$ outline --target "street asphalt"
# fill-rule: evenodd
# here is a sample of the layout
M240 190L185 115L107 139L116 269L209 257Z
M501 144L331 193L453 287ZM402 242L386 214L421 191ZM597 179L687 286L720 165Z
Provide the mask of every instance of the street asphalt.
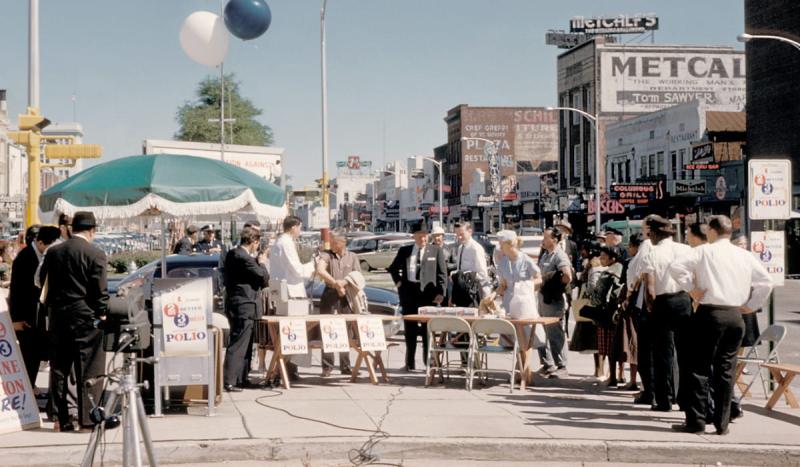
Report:
M288 390L247 390L241 393L226 393L215 417L205 417L203 407L193 407L148 420L158 459L163 464L198 465L260 465L331 466L365 465L369 459L389 465L419 466L546 465L556 466L642 464L702 465L800 465L800 411L781 402L769 412L758 384L744 403L745 416L731 425L730 435L717 436L711 428L701 435L676 433L669 426L682 421L681 412L651 412L648 407L632 405L633 393L608 388L590 376L593 372L591 355L569 353L569 377L557 380L539 378L527 390L510 392L507 382L496 376L487 387L477 384L471 392L465 391L463 378L453 375L448 382L425 387L423 373L404 373L399 370L403 363L403 343L389 348L386 360L392 383L372 386L363 372L356 384L339 375L321 379L318 352L313 355L313 366L301 369L302 380ZM47 421L41 429L0 435L0 466L49 466L77 465L89 434L55 433ZM797 338L800 332L800 282L794 281L776 294L777 320L791 327L781 354L784 361L799 362ZM107 432L104 464L117 465L120 461L122 432L118 429ZM499 356L490 360L491 367L510 367L510 360ZM371 276L371 284L386 283L385 274ZM46 372L39 376L39 385L46 383Z

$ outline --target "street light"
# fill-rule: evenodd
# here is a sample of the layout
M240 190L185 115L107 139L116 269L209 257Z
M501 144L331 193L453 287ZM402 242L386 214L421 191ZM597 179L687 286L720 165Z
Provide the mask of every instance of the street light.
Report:
M423 155L422 159L427 160L431 162L437 166L439 171L439 217L440 227L444 228L443 215L443 173L442 162L429 157L424 157Z
M591 123L595 133L595 181L596 185L595 190L595 235L599 234L601 229L601 209L600 186L600 163L599 140L599 133L597 123L597 117L590 114L582 110L570 107L547 107L546 110L550 111L554 110L575 112L587 118Z
M772 35L753 35L745 33L740 34L736 37L739 42L746 43L754 39L769 39L776 40L787 43L800 50L800 43L790 39L784 37Z
M322 4L320 16L320 25L321 79L322 133L322 177L323 191L322 196L323 208L328 211L328 220L329 218L329 210L328 173L327 169L328 161L328 133L327 110L328 105L327 94L326 46L326 39L325 20L327 0L322 0ZM321 228L321 238L326 248L329 248L329 228Z
M477 137L462 137L460 141L476 140L485 142L484 153L488 149L492 156L490 156L489 165L491 172L492 157L497 161L498 149L493 141L485 138ZM498 212L499 216L498 223L498 231L503 229L502 210L503 193L502 186L502 168L499 166L500 182L498 185L499 194L498 207ZM496 195L498 193L492 193Z

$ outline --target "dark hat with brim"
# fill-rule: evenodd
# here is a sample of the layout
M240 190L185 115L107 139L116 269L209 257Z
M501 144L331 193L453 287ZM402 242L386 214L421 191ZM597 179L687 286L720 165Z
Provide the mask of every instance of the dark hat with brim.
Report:
M667 233L673 233L673 229L671 224L669 220L657 215L653 215L648 217L647 224L651 229L656 230Z
M72 228L93 228L98 225L95 216L93 212L87 211L80 211L76 212L72 220Z
M605 232L607 234L611 233L617 235L623 235L622 232L617 229L613 228L607 228Z
M419 233L423 233L427 234L428 230L424 223L419 223L414 225L411 228L411 233L414 234Z
M572 227L569 221L565 220L561 220L555 223L555 227L559 227L567 231L571 234L573 231Z

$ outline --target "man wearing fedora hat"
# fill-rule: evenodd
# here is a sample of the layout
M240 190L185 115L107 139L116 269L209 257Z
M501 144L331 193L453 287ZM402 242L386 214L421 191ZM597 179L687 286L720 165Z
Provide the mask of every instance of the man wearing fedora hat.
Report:
M92 406L91 400L100 401L103 384L100 380L87 387L86 382L103 374L105 360L105 353L102 346L103 332L99 324L105 319L108 309L108 297L106 274L107 258L103 251L92 245L97 224L93 212L76 212L72 220L72 237L48 250L43 267L44 287L43 294L50 318L50 330L55 341L51 361L50 393L52 406L57 412L56 428L62 431L71 431L75 429L69 417L67 397L67 378L73 368L75 373L78 409L78 422L81 428L89 428L93 426L89 416Z
M424 306L440 305L443 301L447 282L447 268L444 253L440 247L428 243L428 231L422 224L417 224L412 229L415 244L401 247L388 270L397 288L404 315L413 315L418 313L419 307ZM417 342L417 337L421 335L423 342L423 361L427 362L428 343L427 338L427 330L426 325L412 321L406 321L404 331L406 346L406 371L415 370L415 358Z
M674 232L669 220L657 215L650 215L645 221L648 228L648 236L653 245L649 252L643 259L639 269L642 275L646 301L652 317L652 334L653 376L652 387L654 398L653 410L670 412L673 400L677 397L678 404L683 405L686 384L689 378L689 360L691 356L691 328L692 306L690 297L669 274L670 265L691 255L693 250L687 245L673 241L672 236ZM676 364L678 380L674 379Z

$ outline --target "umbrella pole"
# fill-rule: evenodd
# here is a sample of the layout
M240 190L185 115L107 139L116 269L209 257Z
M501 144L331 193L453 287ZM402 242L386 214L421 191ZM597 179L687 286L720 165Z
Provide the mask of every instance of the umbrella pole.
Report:
M161 277L166 279L167 275L167 268L166 253L167 245L166 236L167 228L165 220L163 213L160 214L161 226Z

